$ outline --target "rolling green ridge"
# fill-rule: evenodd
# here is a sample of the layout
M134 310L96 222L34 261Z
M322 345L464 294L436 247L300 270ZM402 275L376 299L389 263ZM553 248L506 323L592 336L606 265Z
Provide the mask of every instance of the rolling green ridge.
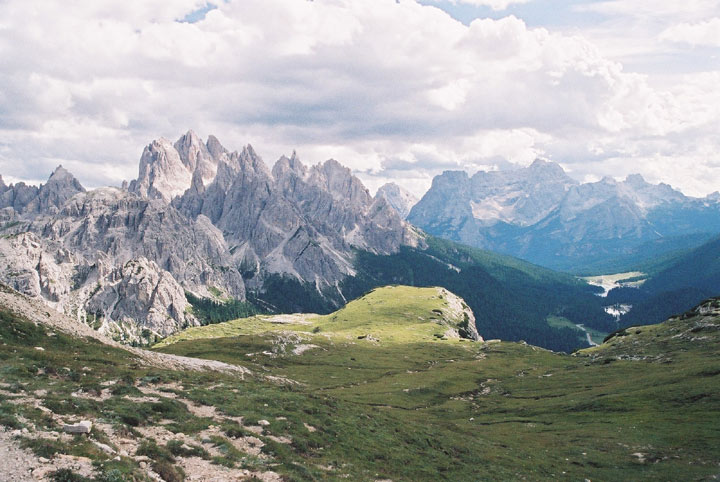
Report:
M260 335L272 333L281 336L290 332L304 337L304 345L330 341L362 341L366 343L382 342L387 343L436 342L449 340L464 341L471 337L468 331L468 325L472 320L472 313L464 302L443 288L418 288L403 286L389 286L376 289L349 303L341 309L328 315L306 314L280 315L259 315L204 327L189 328L158 343L155 347L164 347L182 341L244 335ZM298 338L293 338L288 344L299 344ZM449 329L459 333L447 333Z
M169 340L158 351L236 363L252 370L252 374L178 371L146 366L128 352L30 323L18 314L0 309L0 425L52 433L60 428L34 401L62 416L89 419L123 433L138 446L137 451L115 460L90 442L97 439L112 445L114 440L95 428L90 440L79 436L59 443L20 434L20 442L50 458L66 452L94 459L97 479L146 480L137 458L149 453L163 464L156 467L183 480L180 468L191 452L212 465L275 472L288 480L571 480L688 480L710 478L720 473L720 301L662 325L618 332L602 346L568 356L521 343L460 341L435 336L439 320L430 320L429 313L462 322L448 311L448 296L398 287L376 291L334 315L314 317L306 315L281 322L256 317L194 329L192 337ZM201 439L188 444L156 440L142 434L152 427ZM246 453L232 445L251 435L263 443L259 456ZM214 419L188 411L185 401L199 407L214 407ZM89 395L107 390L109 398L69 396L78 390ZM261 420L269 422L257 432L248 431ZM137 400L149 389L155 390L152 399ZM316 345L297 352L299 345Z
M462 297L475 313L477 330L486 337L515 341L523 341L557 351L571 352L576 349L588 346L584 336L574 329L554 327L547 324L547 316L562 316L577 324L583 324L605 333L617 328L614 319L603 311L603 300L594 295L598 290L570 275L556 272L518 259L428 236L426 249L403 248L396 254L383 256L362 251L357 251L355 262L356 276L347 278L340 286L344 298L340 298L336 289L328 289L323 298L314 285L306 285L290 278L272 277L266 282L264 292L249 293L249 300L258 306L272 307L274 312L290 313L299 312L330 313L350 300L356 299L375 287L396 284L422 287L441 286Z

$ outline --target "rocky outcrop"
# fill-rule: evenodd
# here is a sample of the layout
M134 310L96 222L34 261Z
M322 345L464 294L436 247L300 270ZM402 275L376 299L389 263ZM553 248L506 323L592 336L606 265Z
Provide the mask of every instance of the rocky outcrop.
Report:
M484 341L477 330L474 313L465 302L462 298L443 288L438 288L439 296L448 303L444 310L438 310L441 317L440 323L448 326L448 330L445 334L445 337L469 339L475 341Z
M171 206L159 199L145 199L115 188L104 188L75 196L50 222L44 219L36 220L31 227L33 231L42 233L43 238L57 242L67 249L92 261L106 257L112 265L118 266L138 257L145 257L169 272L187 289L201 295L210 296L208 287L212 286L237 299L244 299L245 291L241 275L234 266L223 235L205 216L199 216L193 220L188 219Z
M6 234L0 240L0 254L6 262L0 269L0 277L20 292L36 297L82 321L86 321L127 340L134 340L147 328L152 334L164 336L194 322L185 313L186 304L183 290L193 291L198 296L211 297L220 292L226 296L242 300L246 297L242 277L233 262L221 232L204 216L189 220L162 200L141 198L131 193L111 187L75 194L58 213L31 216L27 213L15 225L4 230ZM144 302L140 293L117 283L128 278L122 267L143 258L150 266L144 271L164 273L154 284L158 293L151 304ZM116 294L121 301L111 310L106 305ZM137 329L133 330L129 320L134 320ZM103 316L96 317L99 309Z
M189 326L196 326L200 324L187 310L189 306L183 289L168 271L163 270L155 263L143 257L125 263L122 267L114 268L103 280L87 302L87 313L95 321L101 323L103 330L122 339L135 339L143 336L143 330L162 336L167 336Z
M165 336L183 327L198 324L197 320L186 312L188 306L183 289L170 273L144 258L130 261L119 267L115 267L110 257L99 254L94 263L81 255L73 254L59 243L43 240L30 232L0 239L0 257L5 261L0 272L0 277L10 283L11 288L29 296L42 299L51 306L73 316L76 320L89 323L102 332L126 341L146 339L151 335Z

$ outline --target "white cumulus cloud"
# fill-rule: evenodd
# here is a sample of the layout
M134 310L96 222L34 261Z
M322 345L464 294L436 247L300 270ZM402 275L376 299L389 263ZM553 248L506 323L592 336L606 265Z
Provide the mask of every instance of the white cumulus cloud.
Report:
M446 0L453 4L464 4L485 7L489 7L494 10L499 11L506 10L510 5L517 4L524 4L528 3L533 0ZM436 4L438 3L443 0L437 0Z
M699 23L681 23L668 28L661 33L660 38L661 40L692 45L720 47L720 18L716 17Z
M420 193L442 169L498 168L510 163L529 164L537 155L560 161L579 177L641 171L649 180L670 182L698 194L715 190L710 183L720 184L720 173L708 166L719 160L720 142L713 133L719 121L716 72L688 77L661 90L647 76L628 72L584 36L530 27L519 18L478 19L466 26L439 9L411 1L379 0L230 0L219 3L195 24L178 21L208 3L194 0L70 2L7 0L0 2L0 174L17 179L42 180L59 162L70 168L86 185L115 184L135 176L142 147L158 136L176 138L191 127L204 136L214 134L231 150L251 142L268 163L296 148L305 162L318 162L333 157L355 169L372 188L392 178ZM692 164L702 167L684 170L675 168Z

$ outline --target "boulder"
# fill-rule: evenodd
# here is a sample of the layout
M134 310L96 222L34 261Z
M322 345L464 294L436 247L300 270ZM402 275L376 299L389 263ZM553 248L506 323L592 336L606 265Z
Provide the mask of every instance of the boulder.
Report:
M88 421L82 421L76 424L70 424L64 425L63 430L65 433L76 434L90 434L92 427L92 422Z

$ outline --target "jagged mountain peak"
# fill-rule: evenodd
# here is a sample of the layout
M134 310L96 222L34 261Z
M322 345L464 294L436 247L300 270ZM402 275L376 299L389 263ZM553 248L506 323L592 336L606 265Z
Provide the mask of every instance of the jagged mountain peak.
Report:
M620 258L645 243L668 238L687 236L692 233L720 232L720 211L712 198L698 199L687 197L669 185L648 183L640 174L632 174L621 180L607 176L598 181L581 184L569 177L558 163L539 159L527 167L513 170L478 172L467 182L467 175L461 172L446 172L434 178L431 189L411 211L408 220L430 233L479 247L501 251L554 269L566 269L603 259Z
M550 160L538 158L529 166L525 170L529 176L540 176L545 180L555 180L565 182L571 184L576 184L576 181L569 176L560 164Z
M641 174L635 173L636 174L631 174L627 176L624 182L629 185L636 187L644 186L648 184L644 178Z
M168 139L160 137L146 146L141 157L138 178L130 183L129 190L144 197L165 199L168 203L175 197L183 194L191 184L192 173L181 158L179 153Z
M181 158L190 170L194 172L198 161L198 157L203 156L210 157L210 154L202 140L197 135L194 131L190 130L182 136L174 143L174 147L179 153Z
M384 185L379 188L376 194L376 198L384 198L392 208L396 210L403 219L406 219L412 208L418 201L417 197L394 182L384 184Z
M153 139L147 146L149 149L166 150L173 146L172 141L165 137L161 136L156 139Z
M199 171L205 183L211 182L214 178L217 172L217 166L220 159L212 155L206 144L202 140L194 131L190 130L175 142L174 146L187 169L192 173Z
M535 169L544 167L549 166L556 166L560 167L558 164L553 161L547 160L549 159L540 158L536 158L530 165L529 167Z
M71 190L78 192L82 192L86 190L72 173L61 165L59 165L53 172L45 185L41 187L40 192L44 189L49 189L48 185L55 184L60 184Z
M310 175L310 182L319 186L330 193L336 200L343 200L355 206L368 206L372 201L372 197L359 178L353 175L351 170L344 166L334 159L329 159L324 162L316 165L311 168Z
M242 150L237 158L241 169L245 170L249 169L257 173L260 173L266 176L270 177L271 173L269 169L262 159L257 153L251 144L247 144Z
M209 136L206 144L193 130L189 130L174 143L163 137L153 140L145 149L141 158L138 178L130 183L129 190L142 196L162 199L169 202L174 198L181 195L192 186L194 174L198 172L203 184L207 186L216 178L219 164L223 162L233 165L241 155L229 156L227 151L220 143L215 136Z
M438 186L447 185L458 182L465 183L470 180L470 176L467 172L458 170L445 170L439 175L434 177L432 182L433 186L438 185Z
M2 185L0 192L0 208L10 207L17 214L34 217L41 213L45 215L57 213L67 201L77 194L86 191L80 182L65 168L58 166L50 176L47 182L39 187L33 186L28 186L21 182L8 186Z
M209 135L206 144L208 150L213 158L219 161L224 155L226 156L230 154L227 150L214 135Z
M59 180L61 179L73 177L71 173L65 168L61 165L58 165L49 178L49 180Z
M301 162L301 160L294 149L290 158L284 155L280 157L273 167L272 174L275 179L280 182L283 178L289 174L292 174L301 178L305 178L309 169Z
M241 156L245 158L254 160L258 158L259 157L253 147L249 142L247 145L243 146L242 153L241 151Z

